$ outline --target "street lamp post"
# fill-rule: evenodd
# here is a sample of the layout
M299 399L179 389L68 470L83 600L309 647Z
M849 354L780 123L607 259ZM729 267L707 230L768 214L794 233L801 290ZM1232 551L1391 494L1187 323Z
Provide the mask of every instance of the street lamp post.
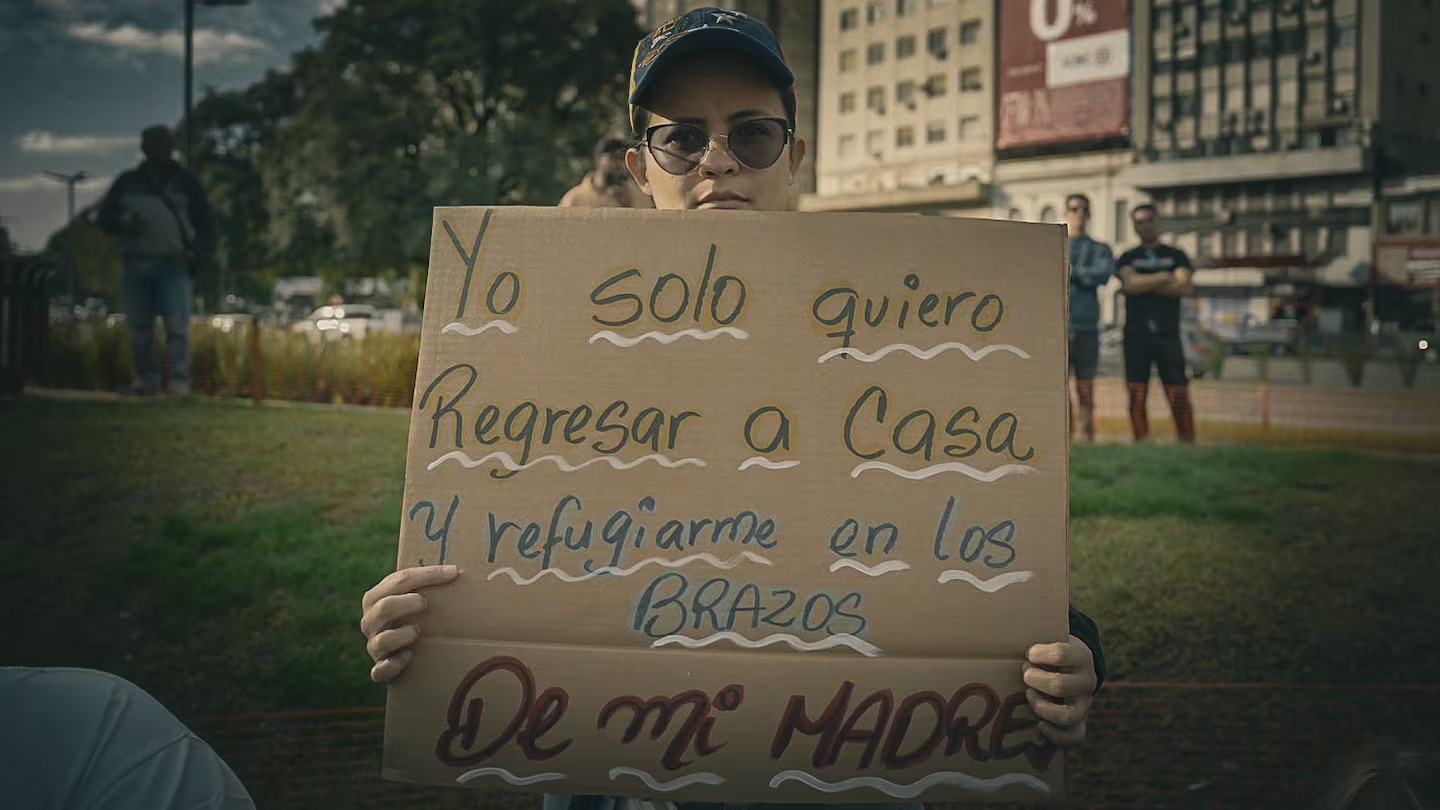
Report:
M67 187L67 213L68 211L65 246L67 264L69 271L69 293L71 305L75 304L78 292L78 269L76 265L74 244L75 236L75 186L89 176L83 171L67 174L44 170L43 174L59 182L65 183Z
M193 41L195 0L184 0L184 115L183 119L185 131L184 150L184 159L187 167L191 166L193 142L191 120L193 92ZM235 6L248 5L249 0L197 0L201 5L210 6Z

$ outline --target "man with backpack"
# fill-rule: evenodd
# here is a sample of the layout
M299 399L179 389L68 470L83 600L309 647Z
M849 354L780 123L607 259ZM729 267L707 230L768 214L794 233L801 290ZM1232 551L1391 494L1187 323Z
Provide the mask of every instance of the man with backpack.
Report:
M135 379L119 393L138 396L151 396L163 393L180 396L190 393L188 336L195 265L214 248L211 209L195 176L174 160L174 141L168 128L156 125L143 130L141 148L146 159L137 167L118 176L102 200L98 216L98 226L119 239L123 257L121 301L130 331ZM164 324L170 369L168 386L162 390L162 375L156 352L153 323L158 315Z

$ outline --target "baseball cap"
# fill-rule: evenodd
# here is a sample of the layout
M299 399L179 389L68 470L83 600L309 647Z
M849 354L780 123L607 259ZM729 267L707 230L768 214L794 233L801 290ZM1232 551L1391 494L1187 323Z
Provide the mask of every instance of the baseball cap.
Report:
M693 9L662 24L638 43L632 61L629 100L631 125L638 130L639 111L646 95L670 65L683 56L703 50L735 50L753 58L780 88L795 93L795 77L772 30L762 22L741 12L709 6Z

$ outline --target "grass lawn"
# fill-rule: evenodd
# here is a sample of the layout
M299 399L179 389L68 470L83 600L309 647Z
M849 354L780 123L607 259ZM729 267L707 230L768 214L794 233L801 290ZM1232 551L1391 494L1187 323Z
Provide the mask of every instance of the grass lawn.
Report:
M357 626L360 595L395 563L407 422L405 413L194 402L128 403L0 399L0 455L3 459L0 588L9 609L2 664L87 666L112 671L143 684L180 715L376 705L384 692L367 681L368 662ZM1147 681L1434 683L1440 670L1440 648L1432 643L1440 618L1440 462L1422 458L1296 449L1099 446L1076 448L1073 466L1072 601L1100 621L1113 678Z

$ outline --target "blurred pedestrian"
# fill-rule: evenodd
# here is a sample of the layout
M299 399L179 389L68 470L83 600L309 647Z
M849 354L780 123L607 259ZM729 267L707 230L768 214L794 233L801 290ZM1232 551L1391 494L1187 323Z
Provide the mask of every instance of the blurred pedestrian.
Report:
M162 376L154 339L154 320L158 316L164 324L169 361L169 394L189 394L189 332L195 264L213 248L214 240L210 207L198 180L174 159L174 141L168 128L158 125L143 130L140 147L146 159L137 167L118 176L100 203L98 225L119 239L122 255L121 301L130 332L135 378L119 393L144 396L162 393Z
M1118 260L1118 273L1126 299L1126 314L1124 330L1124 359L1131 424L1136 441L1147 439L1149 431L1146 407L1152 365L1160 377L1174 420L1179 441L1193 444L1195 437L1181 329L1181 299L1192 290L1193 265L1183 250L1160 242L1161 224L1157 209L1148 203L1133 208L1131 221L1142 244L1124 253Z
M593 167L577 185L564 195L559 204L560 207L579 207L602 208L608 207L651 208L651 200L636 185L625 165L625 154L629 146L627 142L618 138L609 137L599 140L592 154Z
M1071 408L1070 431L1073 440L1078 422L1085 441L1094 442L1094 381L1097 374L1099 354L1099 305L1097 289L1107 283L1115 270L1115 258L1110 247L1088 235L1087 228L1091 213L1090 199L1084 193L1072 193L1066 198L1064 215L1069 238L1070 318L1069 333L1069 352L1070 370L1074 379L1075 401Z

